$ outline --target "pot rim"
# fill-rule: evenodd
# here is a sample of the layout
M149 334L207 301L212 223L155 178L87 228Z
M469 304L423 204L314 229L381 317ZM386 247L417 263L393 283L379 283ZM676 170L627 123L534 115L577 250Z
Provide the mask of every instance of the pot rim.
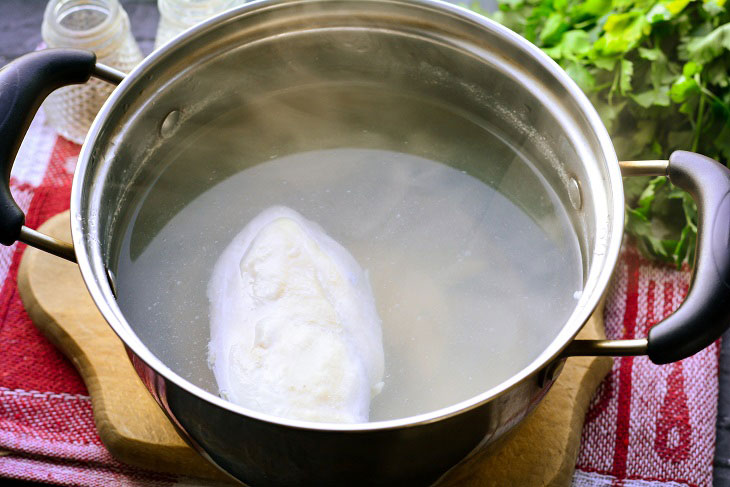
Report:
M153 354L131 329L118 306L106 279L100 279L106 272L99 252L88 253L85 243L88 239L83 232L81 208L83 183L92 157L93 149L109 115L132 83L143 76L144 72L184 40L235 18L264 10L284 8L294 5L313 3L325 4L336 0L256 0L216 16L188 30L149 55L126 76L101 108L90 129L80 152L72 186L70 207L72 237L78 264L84 281L95 304L129 352L179 388L215 406L256 420L296 429L325 431L364 432L397 429L438 422L466 412L493 400L528 378L559 357L563 349L572 341L596 308L608 284L618 259L623 233L624 199L621 175L615 151L607 131L595 109L582 91L560 66L537 47L512 31L494 21L465 8L438 0L359 0L375 4L398 4L435 11L465 19L504 38L541 64L572 97L590 129L595 135L605 159L613 207L607 209L614 214L605 224L610 226L610 232L602 237L606 244L602 249L603 264L598 274L592 276L592 291L583 295L565 324L539 355L525 367L505 381L470 398L430 412L396 419L363 423L326 423L282 418L252 410L232 403L192 383L172 370ZM94 242L97 251L100 242Z

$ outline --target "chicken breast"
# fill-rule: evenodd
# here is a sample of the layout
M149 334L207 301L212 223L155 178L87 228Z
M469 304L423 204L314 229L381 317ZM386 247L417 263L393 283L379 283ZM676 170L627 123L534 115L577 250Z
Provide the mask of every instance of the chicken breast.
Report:
M324 422L364 422L368 420L370 399L381 391L383 384L384 360L381 326L367 276L347 250L327 235L319 226L286 207L271 207L259 214L235 237L216 262L208 287L211 325L209 360L222 397L247 408L285 418Z

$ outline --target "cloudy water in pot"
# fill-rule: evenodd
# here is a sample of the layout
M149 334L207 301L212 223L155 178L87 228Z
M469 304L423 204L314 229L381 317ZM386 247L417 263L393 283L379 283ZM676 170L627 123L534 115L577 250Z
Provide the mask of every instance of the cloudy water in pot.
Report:
M206 293L215 264L228 245L250 221L269 207L283 206L297 212L346 249L367 276L382 329L384 357L383 389L370 404L370 421L394 419L431 411L469 398L501 383L530 363L550 343L573 310L582 285L582 267L577 237L557 196L523 155L497 135L499 131L446 106L397 92L360 86L314 87L278 93L212 116L191 118L173 145L157 154L165 166L145 193L136 195L135 213L127 216L125 238L119 249L116 270L119 306L135 332L163 362L186 379L214 394L220 393L207 359L211 316Z

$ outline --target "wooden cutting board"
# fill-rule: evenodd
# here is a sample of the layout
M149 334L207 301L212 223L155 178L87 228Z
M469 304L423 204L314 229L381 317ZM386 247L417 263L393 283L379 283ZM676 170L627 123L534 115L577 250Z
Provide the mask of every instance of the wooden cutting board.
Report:
M91 397L95 421L100 437L113 456L122 462L152 470L222 480L227 478L218 472L183 441L143 385L132 368L122 344L93 304L76 265L29 247L22 258L18 279L20 296L33 322L71 361L82 376ZM439 486L496 486L569 485L574 469L584 417L595 388L610 369L611 358L570 358L556 383L532 415L494 452L478 454L452 470L439 482ZM64 212L48 220L39 230L70 242L69 213ZM603 338L602 306L581 331L582 338Z

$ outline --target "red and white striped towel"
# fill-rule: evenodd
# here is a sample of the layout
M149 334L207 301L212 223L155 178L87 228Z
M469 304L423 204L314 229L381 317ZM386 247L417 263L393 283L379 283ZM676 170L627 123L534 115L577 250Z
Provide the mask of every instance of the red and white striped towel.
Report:
M84 486L158 486L199 484L189 479L143 471L115 461L101 443L96 432L86 388L69 362L38 332L29 319L17 294L16 280L23 244L0 248L0 449L10 453L0 456L0 476L54 484ZM617 485L634 486L672 485L711 486L718 381L718 344L678 364L654 366L644 358L617 359L612 372L600 386L586 420L574 483L576 487ZM631 338L645 336L648 327L676 308L687 290L690 273L647 262L630 249L623 256L609 294L606 310L607 336ZM79 147L55 135L39 113L29 131L12 171L11 189L27 215L27 224L34 229L53 215L68 208L71 181Z
M10 247L0 247L0 449L9 452L0 457L0 476L54 484L78 486L169 486L185 479L140 470L115 461L100 441L94 425L91 404L85 386L69 361L44 338L28 318L17 291L17 271L25 244L17 244ZM51 216L68 209L72 177L80 147L60 137L44 121L43 113L39 112L32 124L20 150L11 174L11 191L26 214L26 225L35 229Z
M574 482L574 487L603 486L647 487L656 485L707 486L712 485L712 463L714 454L718 391L718 368L720 347L718 342L692 357L676 363L659 366L653 364L645 357L616 359L612 370L597 390L586 418L582 434L582 441ZM679 306L689 287L690 272L646 261L634 250L626 250L623 255L611 286L605 313L606 333L609 338L638 338L646 336L650 327L671 313Z

